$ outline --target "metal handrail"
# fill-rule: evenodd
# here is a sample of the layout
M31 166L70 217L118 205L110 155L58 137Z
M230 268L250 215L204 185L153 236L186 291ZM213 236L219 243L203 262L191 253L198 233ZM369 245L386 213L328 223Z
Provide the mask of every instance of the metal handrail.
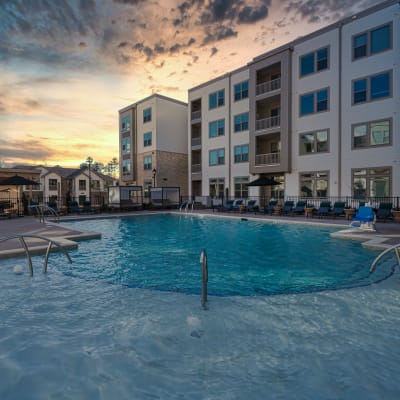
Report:
M29 208L35 209L37 213L39 216L39 222L44 223L45 221L45 215L46 217L45 211L49 211L48 212L56 217L56 221L59 222L59 215L57 211L53 208L47 205L41 204L37 205L30 205Z
M205 249L203 249L200 255L200 261L202 268L202 299L201 304L203 309L207 311L207 293L208 273L208 265L207 254Z
M400 267L400 243L398 243L386 249L379 254L372 263L370 269L370 273L374 272L374 271L379 260L385 255L391 251L394 250L397 257L397 259L399 267Z
M23 235L14 235L0 238L0 243L9 240L15 239L19 239L20 242L25 251L27 257L29 269L30 271L30 275L33 276L33 266L30 251L29 253L29 248L25 240L26 237L41 239L49 242L47 248L44 261L43 269L43 273L47 273L47 268L49 255L53 244L63 252L67 258L70 264L72 264L72 261L67 251L57 242L49 238L40 235L28 234Z

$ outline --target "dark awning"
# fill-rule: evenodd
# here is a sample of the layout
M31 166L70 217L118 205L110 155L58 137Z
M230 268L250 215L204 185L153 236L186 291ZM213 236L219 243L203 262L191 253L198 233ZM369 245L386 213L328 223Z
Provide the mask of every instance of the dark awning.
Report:
M12 185L16 186L27 185L40 185L40 183L34 181L18 175L17 175L1 180L0 181L0 185L5 186Z
M281 183L276 181L272 178L265 177L261 177L251 182L246 186L273 186L278 185Z

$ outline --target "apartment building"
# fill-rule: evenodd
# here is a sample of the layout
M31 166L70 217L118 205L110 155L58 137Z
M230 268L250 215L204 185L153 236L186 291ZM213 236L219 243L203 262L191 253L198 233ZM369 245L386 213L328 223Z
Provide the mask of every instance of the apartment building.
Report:
M137 185L143 187L145 196L149 193L150 187L180 187L180 193L185 196L188 194L187 183L188 166L187 145L187 104L158 94L155 94L119 110L120 165L120 179L121 185Z
M240 197L265 195L271 197L293 196L316 197L336 196L373 197L400 196L400 99L399 95L400 37L400 5L398 1L387 1L360 13L352 16L255 58L245 66L189 90L189 195L217 196L224 195ZM282 184L272 187L247 187L247 183L263 176L273 178Z

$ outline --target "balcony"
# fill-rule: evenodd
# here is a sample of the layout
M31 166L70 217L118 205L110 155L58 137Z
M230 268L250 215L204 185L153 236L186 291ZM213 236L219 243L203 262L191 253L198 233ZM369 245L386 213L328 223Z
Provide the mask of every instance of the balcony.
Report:
M192 147L196 146L200 146L201 144L201 137L192 137L191 140L191 145Z
M192 173L200 173L201 171L201 164L192 164L191 169Z
M281 89L281 79L280 77L269 81L258 84L257 83L256 90L256 94L257 96L263 94L271 92L277 90Z
M276 153L259 154L255 156L255 164L256 166L265 165L279 165L280 163L280 152L274 152Z
M278 116L274 116L262 119L256 121L256 131L260 131L269 129L274 128L280 127L280 115L276 115Z
M195 111L191 112L191 118L192 122L194 120L201 119L201 110L197 111Z

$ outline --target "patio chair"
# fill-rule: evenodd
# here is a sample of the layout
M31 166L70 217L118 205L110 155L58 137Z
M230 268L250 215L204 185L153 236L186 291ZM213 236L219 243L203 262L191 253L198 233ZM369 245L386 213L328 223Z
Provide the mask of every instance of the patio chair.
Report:
M80 212L89 213L94 213L95 211L96 210L92 208L91 203L89 200L85 200L83 203L83 206Z
M268 204L259 210L265 214L272 214L274 210L274 207L277 206L278 202L278 200L270 200Z
M360 206L355 216L350 224L350 226L359 228L362 230L375 231L375 223L376 217L372 207L366 206Z
M291 213L292 213L294 206L294 202L292 201L285 201L281 211L281 214L285 215L285 214L287 215Z
M299 201L295 204L297 205L292 209L292 213L297 215L301 215L304 214L305 209L307 205L307 202L305 201Z
M392 210L392 203L384 202L381 203L380 202L377 210L376 217L378 219L383 219L384 222L386 222L386 219L391 219L393 218L391 210Z
M256 204L256 200L249 200L247 203L246 207L246 211L249 212L254 212L258 210L258 206Z
M345 203L346 202L342 202L338 201L340 202L335 202L332 209L331 214L334 218L344 215Z
M71 213L80 213L81 211L81 209L77 201L72 201L69 203L68 210Z
M329 213L331 208L331 202L329 201L322 201L320 204L319 208L316 211L316 215L321 218L323 216L328 216Z
M243 207L243 200L241 199L237 200L236 200L233 205L232 208L233 211L240 211L241 207L242 205Z
M234 200L227 200L223 206L219 207L218 211L232 211L233 206L234 202Z

